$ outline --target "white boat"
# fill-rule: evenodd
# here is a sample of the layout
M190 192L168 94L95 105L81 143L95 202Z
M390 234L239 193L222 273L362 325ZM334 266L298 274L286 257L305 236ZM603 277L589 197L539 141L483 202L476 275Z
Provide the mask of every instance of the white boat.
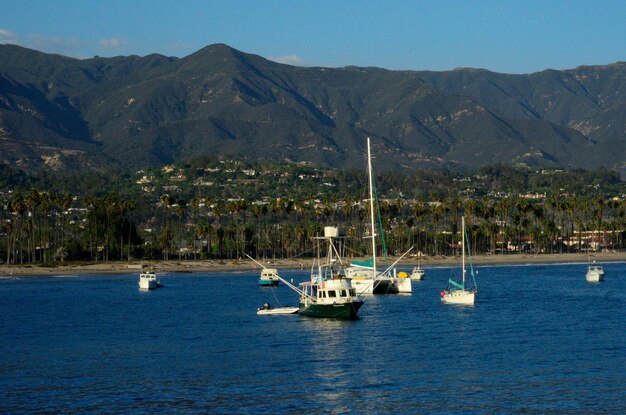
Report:
M141 271L139 278L139 288L143 290L147 290L156 289L159 284L155 273L151 271Z
M274 308L268 303L266 303L256 311L258 315L276 315L293 314L298 313L299 307L278 307Z
M394 265L407 254L410 250L401 257L384 271L380 273L377 269L376 246L376 239L374 207L374 191L371 159L370 140L368 136L367 142L368 177L369 181L370 223L370 238L372 242L372 258L364 262L353 261L346 270L346 277L351 280L352 286L356 289L358 294L383 294L412 293L411 279L405 277L403 278L398 275Z
M259 276L258 284L262 286L278 286L279 284L278 272L277 269L269 268L263 268L260 273L260 278Z
M462 217L462 265L461 280L460 282L456 281L451 278L448 281L448 288L441 292L441 302L447 304L474 305L477 288L469 247L468 239L466 234L464 217ZM466 284L466 269L465 265L466 245L467 243L467 250L470 257L470 268L472 280L472 285L470 289Z
M410 275L410 279L415 280L423 280L425 277L425 270L419 267L419 265L415 267Z
M597 263L594 261L588 265L586 276L586 282L600 282L604 280L604 271L602 265Z
M421 268L419 263L419 259L418 258L418 263L416 267L414 267L411 274L410 275L410 279L413 280L423 280L425 277L425 270Z

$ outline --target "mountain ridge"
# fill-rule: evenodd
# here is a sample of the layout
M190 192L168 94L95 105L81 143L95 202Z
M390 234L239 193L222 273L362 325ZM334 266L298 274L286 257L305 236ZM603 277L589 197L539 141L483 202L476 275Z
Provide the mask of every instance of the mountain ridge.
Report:
M332 167L363 167L364 137L371 136L378 159L389 169L472 167L495 163L523 164L540 167L591 168L602 166L625 172L626 62L603 65L584 65L563 71L547 70L530 74L502 74L482 69L456 69L452 71L394 71L381 68L348 66L341 68L299 67L282 64L220 44L210 45L182 58L158 55L79 59L51 55L13 45L0 45L0 162L32 172L44 169L131 169L164 164L204 154L309 162Z

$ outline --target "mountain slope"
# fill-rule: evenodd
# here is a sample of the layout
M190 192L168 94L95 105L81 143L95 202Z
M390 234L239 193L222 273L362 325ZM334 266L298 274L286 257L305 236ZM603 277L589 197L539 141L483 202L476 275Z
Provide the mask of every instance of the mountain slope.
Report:
M216 154L308 162L332 166L363 167L364 137L371 136L376 156L390 169L457 167L498 163L522 163L535 166L594 167L626 168L625 131L626 67L624 63L562 71L548 71L527 75L506 75L471 68L445 72L390 71L378 68L303 68L283 65L221 45L212 45L182 59L153 55L78 60L0 44L0 162L34 171L46 167L103 169L110 166L128 168L157 165L203 154Z

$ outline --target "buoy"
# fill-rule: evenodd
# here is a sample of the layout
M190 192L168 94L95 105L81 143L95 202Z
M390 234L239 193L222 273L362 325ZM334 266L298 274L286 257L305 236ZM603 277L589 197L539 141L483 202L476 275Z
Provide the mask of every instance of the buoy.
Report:
M445 291L443 291L440 293L441 297L444 297L445 295Z

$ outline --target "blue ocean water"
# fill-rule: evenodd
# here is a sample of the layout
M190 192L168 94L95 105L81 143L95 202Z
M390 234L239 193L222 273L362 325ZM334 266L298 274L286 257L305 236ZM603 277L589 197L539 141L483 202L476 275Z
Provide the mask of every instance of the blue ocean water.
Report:
M297 298L285 285L274 289L257 286L257 272L223 273L160 274L164 288L149 292L139 292L135 275L100 275L15 278L0 278L0 413L17 414L128 414L151 413L271 414L500 413L541 414L626 414L626 263L605 264L606 282L594 284L585 282L585 264L479 267L477 303L472 307L441 305L439 295L452 271L446 268L427 268L426 280L413 282L413 295L368 296L357 321L316 320L297 315L256 316L256 309L266 301L275 306L297 305ZM305 280L307 271L281 271L282 277Z

